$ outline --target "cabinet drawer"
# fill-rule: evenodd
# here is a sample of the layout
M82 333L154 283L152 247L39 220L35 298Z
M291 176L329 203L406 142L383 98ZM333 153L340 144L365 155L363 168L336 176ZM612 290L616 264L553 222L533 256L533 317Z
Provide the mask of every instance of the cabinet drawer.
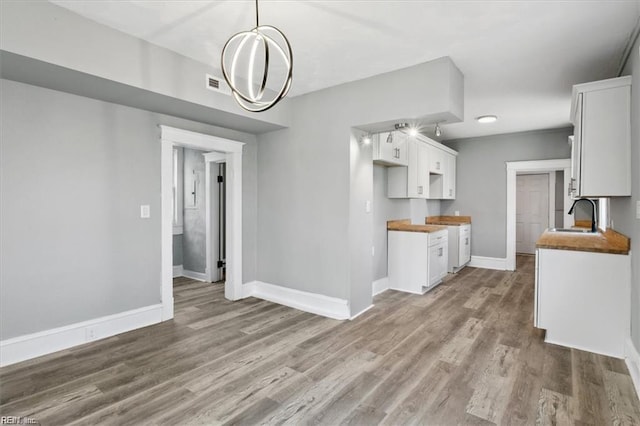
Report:
M446 230L442 230L444 231L439 231L431 233L429 233L428 243L429 247L447 242L448 240L448 231Z

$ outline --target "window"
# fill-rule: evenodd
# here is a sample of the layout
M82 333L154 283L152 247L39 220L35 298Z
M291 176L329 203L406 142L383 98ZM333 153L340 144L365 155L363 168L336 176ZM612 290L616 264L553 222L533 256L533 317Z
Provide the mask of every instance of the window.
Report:
M182 185L183 177L183 149L178 147L173 147L173 180L172 184L173 188L172 199L173 223L173 234L175 235L183 233L183 183Z

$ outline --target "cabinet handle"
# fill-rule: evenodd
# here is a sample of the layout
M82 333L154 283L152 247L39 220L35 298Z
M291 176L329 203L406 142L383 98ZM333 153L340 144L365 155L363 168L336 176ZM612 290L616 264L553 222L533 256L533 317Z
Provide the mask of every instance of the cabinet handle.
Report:
M440 170L440 162L438 162L440 161L436 162L436 169L439 170Z
M423 192L423 186L418 186L418 194L422 194Z
M443 255L443 248L439 248L438 255L440 257L444 256Z
M389 133L386 139L386 143L392 143L393 141L393 133Z
M452 189L449 189L449 196L452 196Z
M395 148L394 151L394 157L398 159L400 158L400 150L399 148Z
M465 245L468 245L469 243L469 239L467 236L465 239Z

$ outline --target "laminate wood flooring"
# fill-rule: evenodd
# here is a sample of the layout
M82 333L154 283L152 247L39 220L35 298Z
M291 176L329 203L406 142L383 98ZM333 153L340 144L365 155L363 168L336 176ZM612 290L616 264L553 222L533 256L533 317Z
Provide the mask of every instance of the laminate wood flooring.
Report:
M405 424L544 425L640 425L640 405L624 361L544 343L542 332L532 327L534 280L534 257L519 255L516 273L466 268L424 296L388 291L375 298L375 307L352 321L335 321L254 298L231 303L224 299L223 286L176 278L174 285L176 319L0 369L0 416L27 416L47 425L121 425L242 424L401 425Z

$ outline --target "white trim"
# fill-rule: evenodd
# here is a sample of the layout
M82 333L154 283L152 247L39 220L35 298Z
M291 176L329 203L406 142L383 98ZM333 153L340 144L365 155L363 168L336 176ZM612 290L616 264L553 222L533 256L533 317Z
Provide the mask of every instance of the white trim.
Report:
M211 282L208 280L208 276L206 273L202 273L184 269L182 270L182 274L181 276L195 280L205 282Z
M467 266L478 268L498 270L507 270L506 266L507 264L507 259L503 258L488 257L478 256L471 256L471 259Z
M569 182L571 178L571 169L572 168L568 167L564 169L564 174L563 203L563 208L564 216L562 227L566 228L570 228L572 225L572 216L568 214L569 208L571 204L571 197L568 192L568 188ZM558 224L555 225L558 226Z
M563 170L571 167L571 159L554 159L552 160L540 160L528 161L506 162L507 176L507 180L506 185L507 189L506 216L507 221L506 226L506 259L505 270L515 270L516 236L516 173L537 172L544 173L559 170Z
M348 319L353 320L360 316L374 307L373 303L366 308L362 310L356 314L350 317L350 318Z
M173 164L173 146L176 145L208 151L217 151L227 153L227 184L226 215L227 219L226 262L227 275L225 285L225 297L230 300L236 300L242 298L242 154L244 143L161 125L161 203L161 297L163 308L163 320L173 318L174 312L173 300L172 259L172 227L173 222L172 199L173 176L172 172Z
M243 297L251 296L322 316L340 320L345 320L351 318L348 301L347 300L298 290L258 281L254 281L243 285L242 292Z
M174 265L173 268L173 278L179 277L183 276L183 265Z
M384 292L389 289L390 289L390 286L388 277L385 277L380 279L373 282L372 285L372 295L375 296Z
M549 186L548 191L548 220L549 228L556 228L555 219L555 213L556 207L555 203L556 193L556 174L555 170L548 173L549 178L548 180Z
M625 358L626 363L637 393L640 396L640 355L631 338L629 336L626 341Z
M76 346L161 322L163 315L163 307L161 303L99 318L5 340L0 342L0 366L5 366Z

